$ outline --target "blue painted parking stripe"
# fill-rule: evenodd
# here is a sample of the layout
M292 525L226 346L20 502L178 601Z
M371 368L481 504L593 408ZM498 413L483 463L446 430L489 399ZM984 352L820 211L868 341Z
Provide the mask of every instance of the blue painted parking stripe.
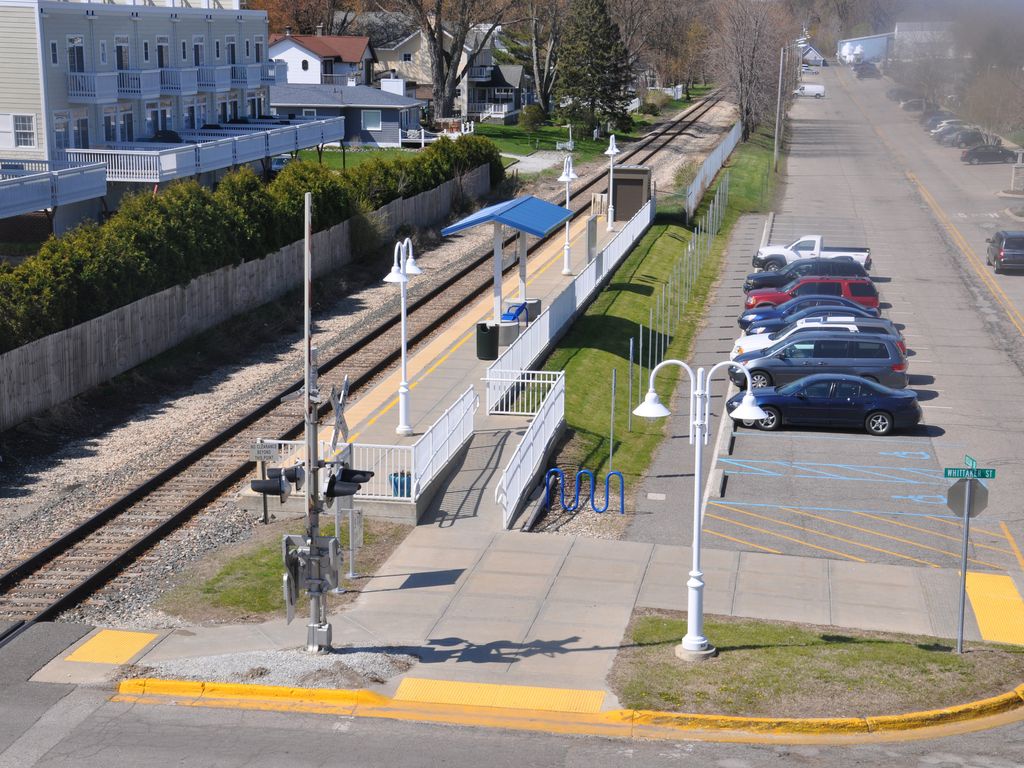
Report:
M790 477L802 479L822 479L861 482L909 484L914 485L948 485L938 468L900 467L795 461L744 459L719 457L718 461L727 475L752 475L766 477Z
M767 432L751 430L734 430L732 434L737 437L762 438L780 440L786 440L790 439L870 442L880 446L896 442L932 445L932 438L928 438L868 437L844 436L838 435L800 434L788 432ZM943 441L943 445L947 447L961 447L967 444L948 442Z
M790 503L778 504L756 502L728 499L729 504L736 506L761 508L780 509L784 507L795 509L821 512L854 513L865 513L898 517L918 517L936 520L946 520L959 521L962 517L955 515L938 515L931 513L903 511L888 511L882 510L837 508L794 505Z

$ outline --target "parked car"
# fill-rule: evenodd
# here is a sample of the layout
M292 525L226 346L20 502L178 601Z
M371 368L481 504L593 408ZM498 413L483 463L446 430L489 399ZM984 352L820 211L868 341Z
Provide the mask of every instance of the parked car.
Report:
M923 416L916 393L911 390L890 388L859 376L828 374L815 374L779 387L768 387L752 390L756 403L767 415L755 424L768 432L786 424L828 427L862 428L872 435L887 435L894 429L908 429L918 424ZM741 402L745 392L740 392L726 402L726 411L731 414ZM755 422L743 421L744 426L753 426Z
M859 65L855 69L855 74L858 79L881 78L882 74L873 63L864 63Z
M942 108L932 106L932 107L922 110L922 111L918 118L919 121L922 125L932 118L937 116L945 118L953 118L957 116L954 113Z
M794 279L782 288L766 288L749 292L745 304L746 310L766 305L777 305L785 302L794 297L807 294L830 294L847 298L868 307L878 307L879 301L877 290L871 280L866 278L826 277L807 276Z
M739 355L735 360L735 364L748 368L754 388L785 384L815 373L856 375L898 389L906 388L908 382L906 358L893 339L884 336L855 338L848 332L842 334L820 329L780 343L766 349ZM730 366L728 375L737 386L745 387L745 376L736 366Z
M814 97L819 99L826 96L825 86L817 84L800 84L793 92L794 96Z
M848 257L839 258L813 258L797 260L776 271L767 271L752 273L747 276L742 289L746 292L759 288L780 287L796 277L807 275L822 276L850 276L867 277L868 273L861 264Z
M941 143L947 146L954 146L962 149L986 143L986 135L979 129L971 128L957 131L942 138Z
M865 247L835 246L826 246L822 235L804 235L786 246L770 245L759 248L752 258L752 267L772 271L778 270L791 262L809 258L837 258L848 257L858 262L868 271L871 267L871 258L870 249Z
M901 351L906 352L905 344L899 332L886 320L861 318L857 320L851 317L835 317L820 319L804 319L795 321L773 333L743 335L737 339L730 354L730 359L734 359L739 355L767 348L797 335L815 331L825 330L838 332L861 333L868 335L882 335L895 338Z
M784 320L805 309L813 307L854 309L871 314L876 317L880 315L878 308L867 308L851 300L839 296L824 294L801 295L787 302L774 306L765 306L745 311L739 316L737 323L741 329L749 328L752 324L777 320Z
M891 100L901 102L918 97L918 93L912 89L905 87L901 87L897 86L889 89L886 92L886 97Z
M793 321L808 319L840 318L851 321L863 318L871 318L878 319L878 310L866 308L859 305L850 306L818 305L808 307L794 311L783 317L758 320L748 324L745 330L745 334L760 334L774 332L784 327Z
M950 118L943 115L936 115L925 122L925 129L933 134L947 127L958 125L961 126L967 125L964 120L957 118Z
M280 154L282 155L277 155L271 158L271 162L270 169L271 175L276 175L282 171L288 164L292 162L294 158L288 154Z
M957 125L950 125L939 128L931 132L930 135L932 139L941 144L948 138L955 136L959 132L967 129L967 126L961 124Z
M1019 269L1024 268L1024 231L1000 230L986 240L988 244L986 259L986 263L993 266L994 270L997 274L1006 269Z
M935 108L935 105L922 98L911 98L900 103L901 109L910 112L921 112L926 110Z
M1003 163L1012 163L1016 162L1017 156L1017 152L994 144L981 144L965 150L961 154L961 161L974 165L982 163L998 162Z

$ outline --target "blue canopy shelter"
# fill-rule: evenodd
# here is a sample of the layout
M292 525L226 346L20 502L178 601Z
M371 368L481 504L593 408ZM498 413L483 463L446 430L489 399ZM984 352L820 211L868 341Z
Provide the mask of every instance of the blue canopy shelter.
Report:
M500 322L502 311L501 303L502 293L502 245L501 224L509 226L519 231L518 246L519 280L520 300L526 300L526 242L524 233L542 238L567 221L572 215L572 211L533 196L525 196L484 208L454 224L442 229L442 237L482 224L493 223L494 233L494 323Z

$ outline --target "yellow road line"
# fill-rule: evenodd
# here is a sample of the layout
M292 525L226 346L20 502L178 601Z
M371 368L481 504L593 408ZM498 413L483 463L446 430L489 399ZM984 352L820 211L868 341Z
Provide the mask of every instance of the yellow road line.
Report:
M772 549L758 544L737 538L712 530L705 528L704 533L712 536L716 536L730 541L755 548L773 554L782 554L781 551Z
M957 542L962 541L962 536L954 536L933 531L913 525L890 519L886 517L863 512L854 512L854 514L927 534ZM988 549L1005 554L1012 554L1011 550L979 543L975 543L975 547ZM942 520L942 522L947 522L962 529L962 525L946 520ZM975 532L986 532L976 528L971 529ZM940 518L929 517L928 519L939 521Z
M393 698L399 701L462 706L478 706L587 714L600 713L605 695L604 690L565 689L502 684L492 684L411 678L404 678L400 684Z
M962 522L951 520L947 518L925 515L924 518L930 520L952 526L962 531ZM989 535L998 538L1003 534L998 532L976 526L972 524L972 531ZM957 536L953 539L960 542L961 536Z
M123 664L127 662L157 638L159 634L106 629L100 631L69 655L65 657L66 661L109 664Z
M837 525L883 538L917 546L915 542L868 529L799 510L786 507L778 507L782 510L824 521L833 525ZM896 552L867 545L863 545L871 549L932 567L939 568L938 564Z
M784 534L778 533L734 520L726 517L713 514L709 512L705 512L705 516L714 519L747 529L757 531L766 535L778 538L799 544L806 547L822 551L859 562L866 563L866 559L806 542Z
M969 572L967 574L967 590L982 638L986 640L1024 645L1024 603L1012 579L1008 576L984 573Z
M1015 555L1022 570L1024 570L1024 556L1019 548L1006 523L1001 521L1000 526Z

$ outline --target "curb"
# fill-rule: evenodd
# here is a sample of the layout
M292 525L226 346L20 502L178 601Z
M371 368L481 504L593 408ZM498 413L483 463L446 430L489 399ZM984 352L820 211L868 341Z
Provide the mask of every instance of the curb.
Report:
M587 714L530 709L404 701L363 689L308 689L291 687L139 678L122 681L111 701L138 703L169 703L177 705L307 712L536 731L636 738L678 738L681 732L707 732L711 737L730 738L773 736L837 737L905 732L981 719L1024 709L1024 685L997 696L947 708L887 716L832 718L767 718L693 714L623 709Z

